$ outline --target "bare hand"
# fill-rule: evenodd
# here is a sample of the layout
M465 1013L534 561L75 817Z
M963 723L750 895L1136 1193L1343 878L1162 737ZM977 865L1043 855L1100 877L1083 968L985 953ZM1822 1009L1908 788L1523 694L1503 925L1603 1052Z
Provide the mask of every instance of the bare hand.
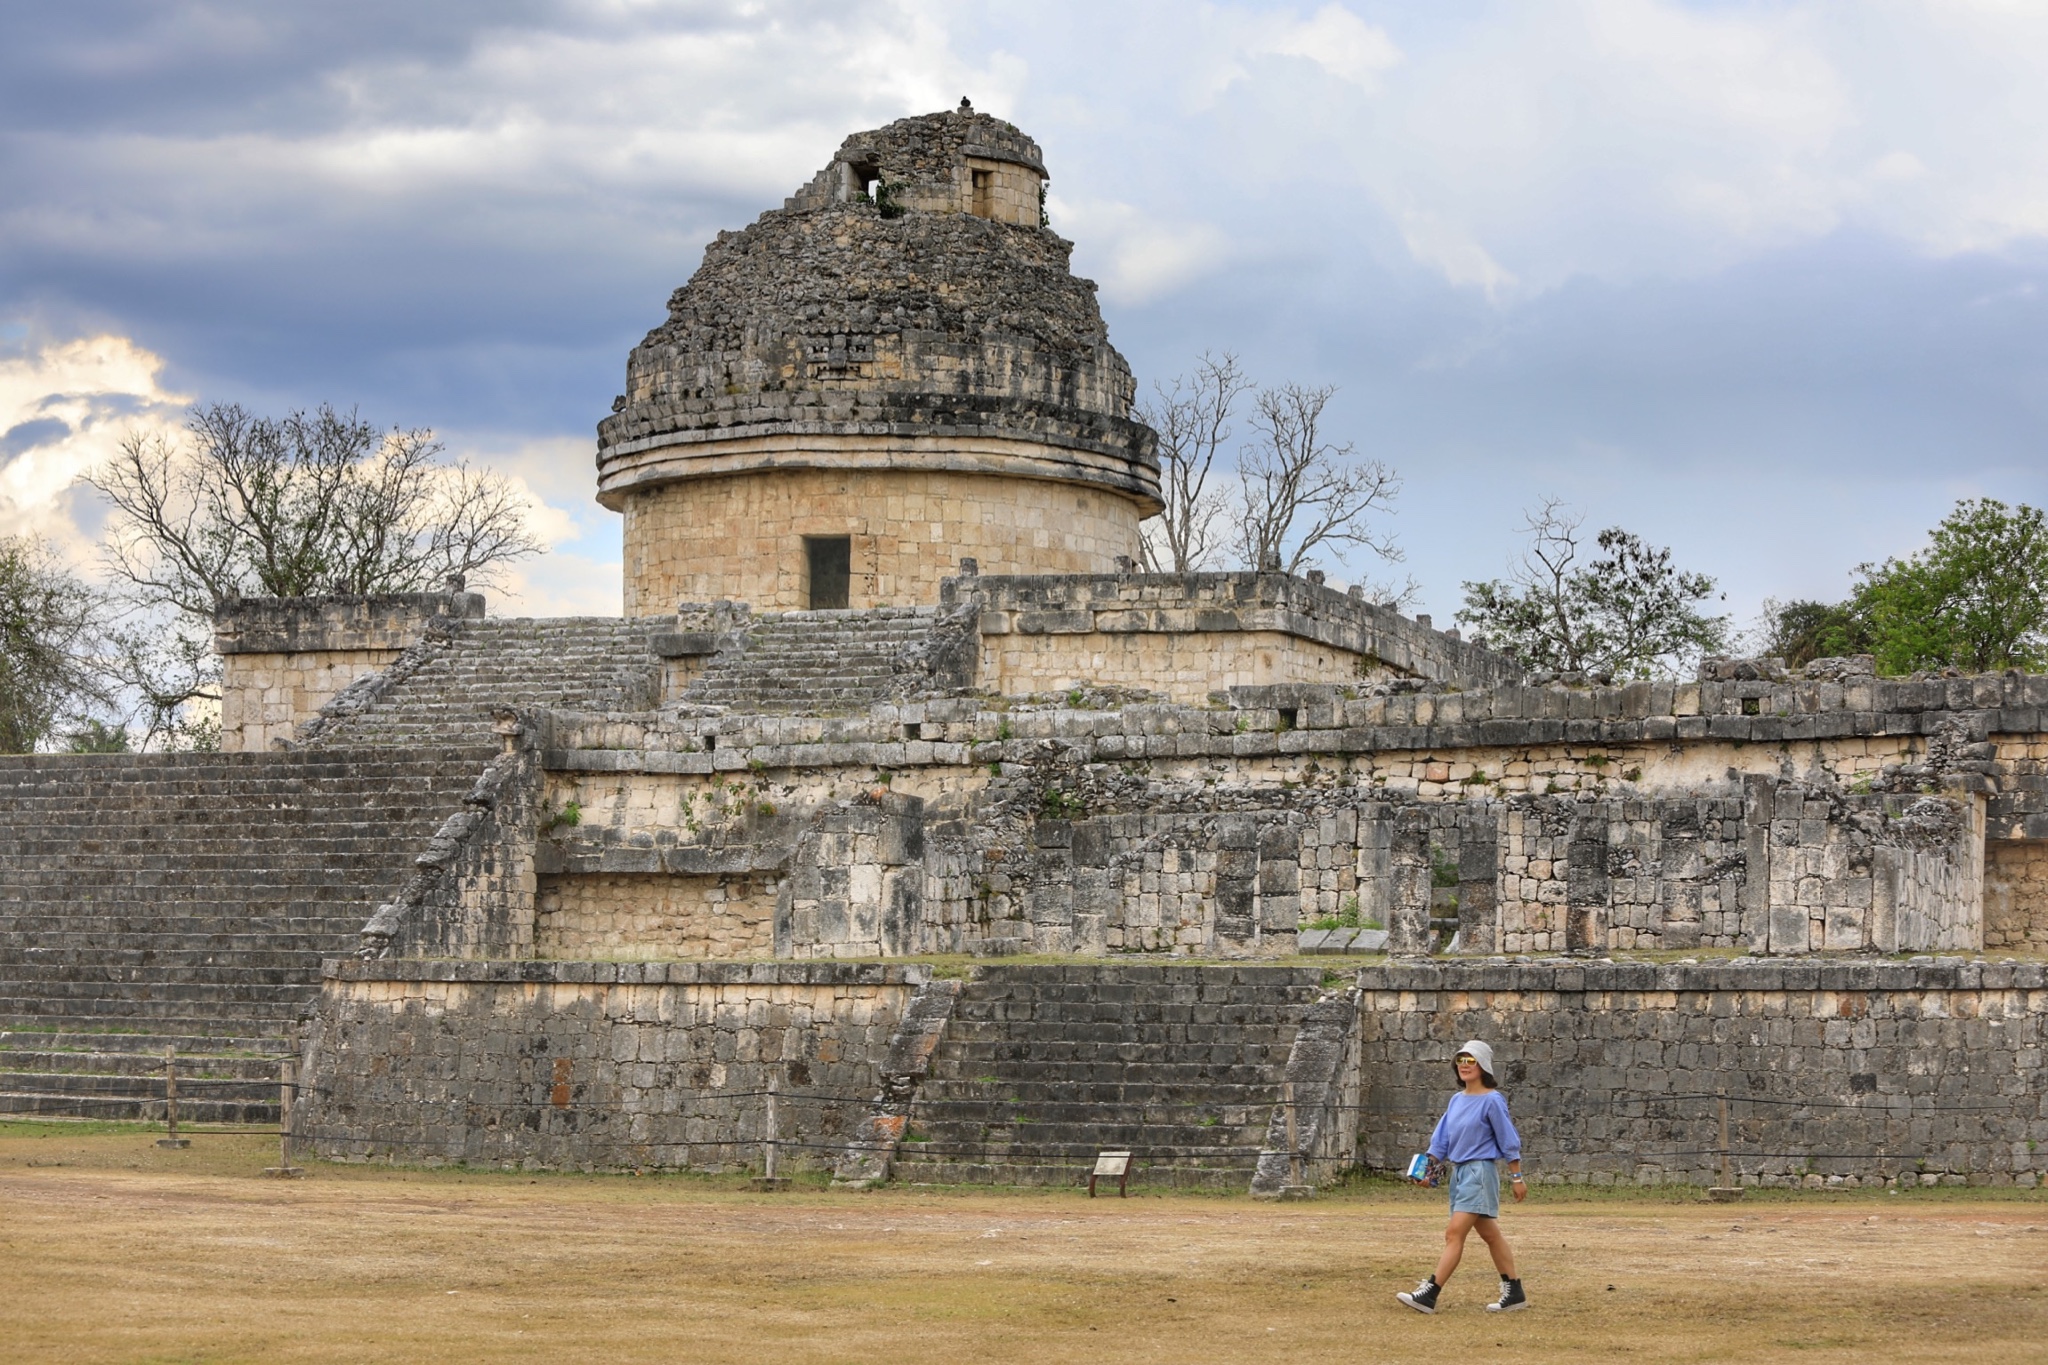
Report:
M1511 1190L1514 1200L1519 1203L1525 1200L1528 1194L1526 1183L1521 1181L1512 1181Z

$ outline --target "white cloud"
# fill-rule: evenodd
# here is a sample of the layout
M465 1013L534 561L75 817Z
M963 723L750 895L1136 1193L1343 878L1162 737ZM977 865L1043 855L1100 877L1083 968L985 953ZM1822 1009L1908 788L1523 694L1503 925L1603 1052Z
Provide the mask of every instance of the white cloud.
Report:
M1350 0L1348 7L1202 6L1183 12L1151 2L1066 22L1085 31L1070 63L1034 67L1027 103L1067 115L1075 136L1113 139L1120 154L1096 159L1125 177L1113 196L1158 220L1190 207L1228 237L1233 252L1260 255L1292 231L1305 250L1352 250L1383 234L1424 268L1506 306L1583 276L1612 281L1706 273L1845 230L1906 242L1934 255L1997 250L2048 235L2048 141L2030 133L2048 124L2048 5L1932 0L1706 6L1671 0L1483 0L1455 6L1399 6ZM1344 81L1314 80L1304 60Z
M554 219L571 238L596 214L661 215L672 231L674 203L723 195L771 208L808 179L847 133L912 113L951 107L964 93L993 113L1010 110L1025 80L1022 65L999 51L973 63L953 52L940 0L866 0L783 18L775 7L728 0L679 10L664 6L582 6L555 27L487 28L445 60L395 59L383 52L321 74L342 114L278 127L254 120L237 127L18 132L10 139L16 162L56 191L0 208L0 231L16 242L166 258L277 247L314 221L352 228L391 223L413 231L451 217L470 233L529 234ZM119 198L76 197L77 187L121 185Z
M79 476L114 456L123 437L133 431L172 430L180 425L189 398L161 387L163 359L125 337L104 334L64 341L42 341L25 346L17 354L0 356L0 535L34 535L50 543L65 560L82 569L92 568L94 544L69 515L68 496Z
M510 439L456 433L446 439L452 454L506 475L527 494L532 528L549 553L512 564L500 575L501 583L487 594L494 615L617 615L622 608L623 567L620 517L595 502L595 438Z
M1229 238L1212 224L1196 221L1174 223L1157 219L1129 204L1108 200L1072 200L1050 195L1047 208L1056 230L1085 242L1084 262L1105 277L1100 281L1105 297L1118 302L1141 303L1186 285L1224 264L1230 252Z
M0 535L30 535L49 543L74 569L96 577L97 542L75 517L78 477L114 456L122 439L137 431L180 438L190 397L162 387L163 358L122 335L101 334L63 341L43 340L0 358ZM508 440L457 436L447 442L454 456L505 474L526 497L530 528L550 553L512 565L490 596L498 614L618 614L622 579L617 516L594 502L593 440L574 438Z
M1369 90L1376 87L1381 74L1401 61L1401 52L1384 30L1367 24L1342 5L1326 4L1306 21L1288 17L1262 37L1254 40L1249 49L1255 55L1293 56L1309 60L1336 77Z
M1417 261L1435 268L1453 285L1479 288L1491 299L1500 299L1517 282L1513 274L1504 268L1459 225L1423 211L1410 210L1401 214L1400 225L1403 240Z

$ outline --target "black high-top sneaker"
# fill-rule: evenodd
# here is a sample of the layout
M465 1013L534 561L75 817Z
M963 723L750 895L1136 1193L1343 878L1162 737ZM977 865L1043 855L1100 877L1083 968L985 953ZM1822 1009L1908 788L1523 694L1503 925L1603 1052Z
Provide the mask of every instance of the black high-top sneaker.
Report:
M1433 1275L1420 1284L1414 1292L1399 1292L1396 1298L1405 1305L1425 1314L1433 1314L1436 1310L1436 1303L1440 1288Z
M1487 1312L1511 1312L1527 1308L1527 1300L1520 1280L1501 1277L1501 1293L1499 1299L1486 1305Z

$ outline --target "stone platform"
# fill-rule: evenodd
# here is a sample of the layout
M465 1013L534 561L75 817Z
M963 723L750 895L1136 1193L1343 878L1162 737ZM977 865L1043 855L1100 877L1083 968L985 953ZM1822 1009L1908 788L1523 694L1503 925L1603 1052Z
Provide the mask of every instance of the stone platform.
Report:
M838 1169L842 1179L951 1183L1081 1184L1097 1151L1130 1149L1138 1183L1237 1190L1273 1188L1289 1176L1285 1098L1295 1102L1294 1148L1311 1185L1353 1169L1396 1171L1423 1145L1451 1087L1450 1057L1468 1036L1492 1040L1536 1182L1708 1184L1718 1178L1720 1100L1730 1101L1733 1167L1742 1184L1885 1184L1903 1180L2034 1186L2048 1170L2048 1104L2039 1082L2048 1040L2048 965L1949 961L1791 964L1741 960L1666 965L1573 961L1378 964L1337 974L1318 967L1145 964L986 965L958 981L935 980L926 964L334 962L304 1066L324 1079L299 1119L323 1157L587 1169L759 1169L773 1089L785 1169Z

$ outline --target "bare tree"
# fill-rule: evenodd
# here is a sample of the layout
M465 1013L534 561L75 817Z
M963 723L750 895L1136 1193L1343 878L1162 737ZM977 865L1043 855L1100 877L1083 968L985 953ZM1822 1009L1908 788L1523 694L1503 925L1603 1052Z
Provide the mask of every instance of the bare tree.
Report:
M136 746L142 749L213 750L219 746L222 665L205 619L183 613L137 612L133 621L110 636L109 670L120 691L124 711L141 732Z
M1465 602L1456 619L1485 633L1492 644L1530 667L1641 678L1674 671L1682 664L1725 647L1729 632L1727 616L1708 617L1697 608L1718 592L1712 576L1675 569L1668 549L1650 545L1619 526L1601 531L1596 538L1600 556L1583 561L1582 516L1569 511L1560 499L1548 498L1524 517L1529 544L1505 580L1464 583Z
M1225 490L1209 486L1216 459L1234 433L1231 421L1236 403L1251 386L1233 354L1226 352L1219 358L1204 352L1191 376L1176 377L1170 387L1154 384L1154 397L1138 405L1137 416L1158 432L1163 513L1145 524L1142 550L1145 569L1152 572L1190 573L1204 568L1217 547L1216 526L1227 510Z
M112 669L151 746L210 748L218 727L204 703L219 699L219 662L212 650L211 617L242 596L370 595L435 588L452 575L487 582L495 569L543 549L527 527L525 501L507 478L463 463L448 464L429 430L379 429L328 406L275 419L252 415L237 405L214 404L193 412L184 442L156 433L127 438L112 461L85 477L113 506L105 554L111 573L129 584L133 624L110 636Z
M1250 568L1296 573L1309 566L1317 552L1362 548L1392 563L1403 557L1392 536L1375 528L1370 517L1390 511L1401 482L1393 470L1378 460L1359 460L1351 443L1333 444L1324 437L1323 418L1334 387L1309 387L1290 383L1258 392L1252 422L1257 437L1239 451L1236 520L1238 548Z
M523 500L503 475L440 461L442 449L428 430L379 431L359 418L327 407L278 419L253 416L237 405L214 404L196 410L188 424L189 442L177 443L159 434L131 436L111 463L85 477L114 507L107 561L145 606L166 606L192 616L209 616L242 595L293 597L420 591L453 574L488 577L493 569L543 549L526 527Z
M110 608L101 594L63 569L48 547L24 537L0 538L0 752L30 752L56 737L61 726L87 724L87 712L107 704L110 692L98 657Z

